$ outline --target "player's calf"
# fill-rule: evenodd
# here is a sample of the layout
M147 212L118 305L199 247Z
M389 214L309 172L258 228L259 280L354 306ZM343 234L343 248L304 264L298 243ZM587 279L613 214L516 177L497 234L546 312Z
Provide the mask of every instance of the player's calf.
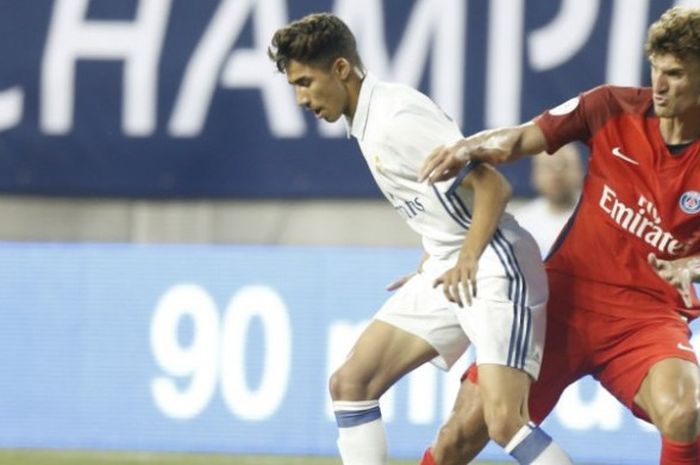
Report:
M485 446L489 440L488 431L484 422L481 408L471 411L462 416L460 411L458 415L453 415L440 430L437 439L430 453L438 465L463 465L470 462Z
M479 386L466 379L462 383L452 412L446 423L442 426L431 448L426 450L420 465L463 465L471 462L490 440L484 419L483 406L479 392Z

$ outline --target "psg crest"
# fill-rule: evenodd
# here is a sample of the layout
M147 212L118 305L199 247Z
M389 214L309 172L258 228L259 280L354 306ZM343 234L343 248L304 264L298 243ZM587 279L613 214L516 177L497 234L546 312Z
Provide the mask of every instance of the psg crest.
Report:
M680 208L686 213L692 215L698 213L700 210L700 192L696 191L687 191L680 196L679 202Z

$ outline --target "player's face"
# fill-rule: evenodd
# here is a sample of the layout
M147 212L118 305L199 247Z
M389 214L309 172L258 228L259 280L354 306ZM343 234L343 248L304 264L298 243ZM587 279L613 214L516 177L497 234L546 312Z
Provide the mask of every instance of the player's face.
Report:
M294 87L297 104L311 111L317 118L332 122L336 121L342 115L347 113L349 99L347 90L341 75L336 68L337 62L328 70L302 63L291 59L287 65L286 72L288 82Z
M662 54L650 56L652 86L653 90L653 102L655 111L658 116L664 118L671 118L682 117L692 111L700 110L700 60L692 58L682 60L671 54Z

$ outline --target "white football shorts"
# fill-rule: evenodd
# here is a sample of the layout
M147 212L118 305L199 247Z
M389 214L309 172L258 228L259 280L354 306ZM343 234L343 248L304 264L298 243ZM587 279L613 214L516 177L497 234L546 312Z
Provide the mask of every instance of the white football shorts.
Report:
M449 369L472 343L475 348L477 364L499 364L523 370L536 380L539 373L545 337L546 317L547 281L539 250L534 242L527 239L516 243L518 247L505 243L505 247L489 246L480 259L477 275L477 297L472 299L472 305L461 308L445 298L441 285L433 289L434 280L454 265L455 260L440 260L431 258L424 264L422 272L415 275L389 298L374 317L417 336L433 346L439 354L431 363L444 370Z

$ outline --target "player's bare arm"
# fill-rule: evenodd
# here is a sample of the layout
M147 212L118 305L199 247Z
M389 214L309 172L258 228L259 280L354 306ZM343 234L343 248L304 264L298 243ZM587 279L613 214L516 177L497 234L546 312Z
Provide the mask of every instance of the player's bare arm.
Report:
M546 140L540 128L532 121L519 126L486 130L460 140L450 145L438 147L429 155L419 173L419 181L427 181L432 183L448 179L455 176L464 165L471 160L480 161L495 165L502 163L515 161L524 155L532 155L544 151L546 147Z
M464 179L461 185L474 191L474 207L471 226L464 239L456 265L441 276L434 283L435 288L442 283L446 298L462 307L464 306L463 297L467 305L471 305L472 297L476 297L476 275L478 267L478 260L495 232L506 206L512 194L512 187L502 174L488 164L478 164Z
M700 255L696 255L673 260L665 260L657 258L654 254L650 254L647 259L655 272L664 280L676 288L682 298L685 305L689 308L692 306L691 293L691 283L696 282L700 282Z

